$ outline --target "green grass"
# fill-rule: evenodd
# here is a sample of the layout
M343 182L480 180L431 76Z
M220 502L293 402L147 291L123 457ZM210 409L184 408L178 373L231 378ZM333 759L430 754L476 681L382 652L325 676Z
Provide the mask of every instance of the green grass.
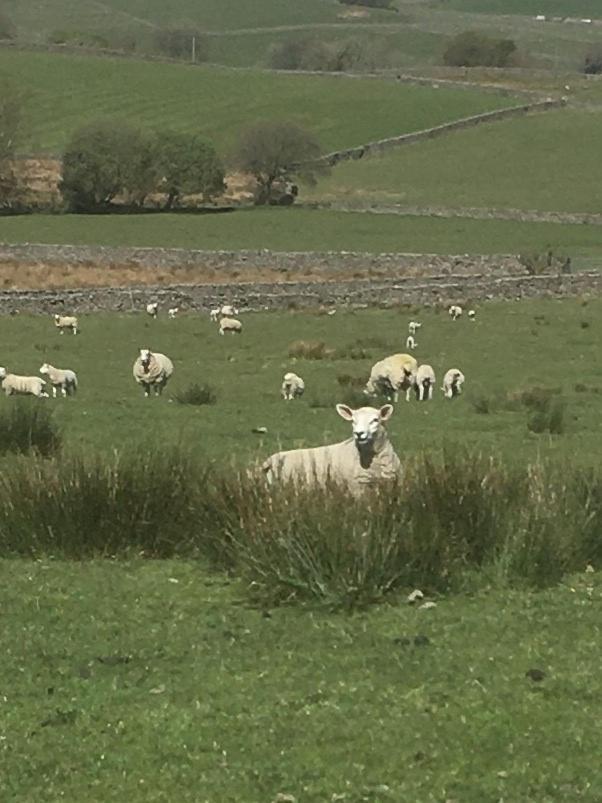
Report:
M430 7L435 8L442 7L447 10L451 9L466 12L482 14L523 15L535 16L541 14L548 16L560 16L576 18L600 18L602 11L598 0L431 0Z
M599 612L602 596L599 573L574 576L570 582L544 593L494 592L439 601L434 611L386 605L350 617L284 607L267 614L241 604L241 589L222 575L210 575L196 563L157 561L66 563L46 560L0 562L3 597L3 645L0 668L5 679L0 795L5 803L37 801L211 801L265 803L287 794L299 801L372 801L516 801L536 803L580 800L595 803L602 798L597 722L591 711L602 691L599 669ZM541 683L525 677L534 668L545 673Z
M0 318L0 336L10 371L35 375L43 361L76 371L81 385L77 397L39 400L54 409L54 420L63 433L64 450L94 449L108 453L126 446L188 444L206 461L227 464L266 456L277 449L316 445L346 438L350 429L333 408L345 392L336 379L340 374L367 378L372 363L403 348L409 318L422 320L417 358L432 364L440 381L446 369L456 365L467 375L466 394L449 404L438 389L432 404L399 403L389 427L394 443L408 455L449 443L461 443L517 461L549 456L595 464L599 459L597 439L602 423L599 389L602 375L599 325L602 301L593 299L585 308L576 300L484 304L475 323L449 321L447 314L424 310L338 312L333 318L298 312L243 315L243 334L237 338L220 337L206 315L187 314L172 322L163 316L152 322L145 314L81 315L81 335L60 337L49 317L23 315ZM528 432L528 411L500 409L484 415L475 411L470 398L526 389L535 385L561 389L567 402L564 434L555 437ZM141 346L168 353L176 367L162 398L145 399L130 370ZM291 341L323 340L328 347L343 350L351 344L364 346L367 354L359 360L350 355L342 359L296 360L287 356ZM215 405L178 405L169 398L194 383L211 385L217 396ZM287 405L279 396L283 374L292 369L306 380L305 396ZM9 407L14 401L0 396L0 407ZM257 427L267 427L267 435L252 433ZM577 392L576 384L583 384L590 390ZM313 407L315 399L329 406Z
M560 211L600 212L599 189L602 179L602 165L597 156L600 150L599 133L602 122L602 113L571 109L503 121L453 133L443 138L398 149L380 157L341 164L310 193L316 197L356 201L393 202L409 204L455 207L492 207Z
M18 52L0 50L0 75L10 79L27 94L26 139L22 144L24 151L59 150L78 126L104 115L124 117L141 125L200 131L226 152L242 127L258 120L293 120L312 130L325 150L356 145L372 140L435 125L453 119L513 104L516 100L478 92L433 89L366 79L347 80L338 78L279 75L249 71L241 72L217 68L141 62L80 56Z
M56 216L38 215L0 218L0 242L24 242L169 247L216 249L329 250L352 250L370 252L454 253L514 253L539 252L550 248L559 253L568 253L577 259L576 264L596 265L602 253L602 227L489 220L453 219L323 211L319 210L265 208L245 210L217 215L163 214L159 215L97 216L74 215Z

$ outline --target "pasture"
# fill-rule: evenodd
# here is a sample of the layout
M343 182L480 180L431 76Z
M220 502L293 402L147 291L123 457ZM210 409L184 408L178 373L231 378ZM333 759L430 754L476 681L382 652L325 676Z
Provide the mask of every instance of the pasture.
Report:
M112 58L21 52L0 49L0 76L19 87L25 98L25 138L20 144L21 149L30 152L59 151L78 127L95 119L113 116L131 120L140 126L202 132L226 157L243 126L261 120L293 120L312 131L325 151L358 145L369 141L440 124L450 120L516 104L516 99L483 92L404 85L386 81L228 70L224 68L134 61Z

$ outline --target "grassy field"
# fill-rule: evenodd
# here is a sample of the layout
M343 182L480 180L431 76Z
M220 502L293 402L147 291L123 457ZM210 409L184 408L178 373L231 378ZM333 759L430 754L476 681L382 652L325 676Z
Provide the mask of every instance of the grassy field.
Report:
M602 254L602 227L573 224L529 223L495 220L445 219L394 215L338 212L318 210L265 208L244 210L216 215L183 214L162 214L95 216L75 215L37 215L0 218L0 242L15 243L23 242L193 248L213 250L261 249L282 250L351 250L369 252L456 253L515 253L538 252L552 248L557 254L570 254L576 266L596 266Z
M141 125L200 131L226 151L243 126L261 119L294 120L314 132L325 150L362 144L367 141L427 127L457 118L515 104L517 100L474 91L440 90L367 79L355 80L233 71L211 67L195 68L177 65L0 50L0 75L10 79L27 94L26 140L21 149L33 151L60 149L78 126L102 116L117 116L132 120Z
M385 605L351 617L285 608L266 614L242 604L238 586L194 563L152 561L71 563L44 560L0 562L3 592L4 642L0 668L5 679L0 795L6 803L33 801L186 801L266 803L286 794L299 801L466 801L504 800L539 803L579 800L594 803L602 798L602 775L597 758L597 725L590 708L602 691L598 666L599 609L602 599L599 574L583 574L545 593L493 592L441 601L433 611ZM545 673L540 683L525 676L533 668Z
M69 448L92 448L107 451L127 445L146 444L151 431L153 441L190 443L209 460L221 463L264 456L279 448L318 444L347 437L348 427L332 408L346 392L336 380L339 375L367 378L372 364L388 354L404 350L408 319L417 315L423 323L416 357L432 364L439 378L452 366L460 367L467 376L466 395L453 404L445 401L439 390L432 405L400 402L389 427L395 443L408 454L458 441L514 460L535 459L539 456L577 457L585 463L598 461L596 435L602 425L602 408L599 395L602 360L598 346L601 301L593 300L586 306L570 300L488 304L482 307L477 323L450 322L447 315L435 311L373 310L338 313L334 318L298 312L244 315L242 337L220 337L207 317L191 313L171 322L165 316L154 322L144 314L81 315L81 336L59 336L49 316L17 316L0 319L4 364L9 370L26 375L36 373L43 361L77 371L82 389L76 399L42 401L53 408ZM471 401L536 385L561 389L567 400L566 433L556 437L528 433L526 410L493 409L487 414L478 413ZM163 398L147 400L131 376L131 366L141 346L170 354L175 364L174 377ZM343 353L341 358L310 361L288 357L288 345L296 339L320 340ZM195 407L170 401L174 393L195 382L213 385L219 399L215 405ZM299 403L283 404L278 391L285 371L294 370L306 380L307 392ZM355 360L343 352L355 343L363 346L366 354ZM267 426L267 435L253 434L252 428ZM520 372L515 361L506 359L507 354L520 355ZM0 398L0 405L10 405L12 400Z
M602 121L602 113L582 110L565 109L544 114L503 121L453 133L441 139L419 143L367 160L342 163L310 193L313 197L456 207L490 207L561 211L600 212L599 187L602 180L602 167L595 155L599 149L599 131Z
M602 12L598 0L431 0L430 6L434 8L441 7L480 14L513 15L525 15L534 16L538 15L586 18L599 18Z

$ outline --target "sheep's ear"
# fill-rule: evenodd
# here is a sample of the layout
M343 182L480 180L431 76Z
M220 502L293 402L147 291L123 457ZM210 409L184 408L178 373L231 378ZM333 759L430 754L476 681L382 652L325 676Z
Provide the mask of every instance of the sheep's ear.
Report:
M391 416L394 410L394 406L390 404L386 404L380 408L379 414L381 422L388 421Z
M338 413L341 417L347 421L352 421L353 417L353 410L349 406L342 404L337 404L336 409Z

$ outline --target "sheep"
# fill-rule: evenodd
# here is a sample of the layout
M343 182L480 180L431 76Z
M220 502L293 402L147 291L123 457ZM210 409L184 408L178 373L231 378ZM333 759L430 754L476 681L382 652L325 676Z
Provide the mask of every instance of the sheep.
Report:
M418 322L414 321L410 321L408 325L408 331L410 335L415 335L417 331L417 329L421 328L422 324Z
M210 318L212 322L217 323L219 319L220 315L220 308L219 307L210 309Z
M75 372L69 369L58 369L48 363L44 363L39 370L40 374L47 375L52 386L53 394L54 399L57 395L57 388L60 388L63 397L75 394L78 386L78 381Z
M421 364L416 371L414 386L417 400L422 401L431 400L433 395L433 390L436 380L434 371L431 365L427 364Z
M442 390L447 398L452 398L458 395L462 392L461 387L465 380L464 374L458 369L452 368L447 371L444 376Z
M179 307L168 308L168 317L171 319L175 319L179 311Z
M472 309L467 312L467 317L468 317L470 321L474 322L474 321L476 317L476 311Z
M283 382L281 388L281 394L284 400L289 401L301 396L304 392L305 388L304 380L295 373L289 372L284 375Z
M229 305L223 305L220 310L220 316L227 318L231 318L239 314L239 311L234 306L227 304Z
M77 317L73 316L62 316L56 313L54 316L55 326L59 329L61 336L66 329L71 329L72 333L76 336L78 329L78 321Z
M0 382L6 396L15 395L32 395L41 398L48 398L48 394L44 390L46 382L39 377L35 376L22 376L8 373L4 367L0 367Z
M448 312L450 316L454 321L458 319L463 313L463 311L461 307L457 305L450 305Z
M378 362L373 366L364 392L368 395L375 395L380 392L390 400L397 401L399 390L406 390L406 401L410 401L410 392L414 382L414 377L417 367L417 361L410 354L394 354Z
M146 304L146 313L155 320L158 315L158 306L159 306L158 302L154 302Z
M171 360L163 354L156 352L152 352L148 349L141 349L140 354L134 363L133 368L133 375L137 383L142 385L145 393L145 397L149 397L151 388L154 387L156 396L160 396L163 389L173 372L173 364Z
M416 348L418 344L414 337L410 334L406 339L406 348L407 348L411 350L417 349Z
M343 419L352 423L352 437L342 442L318 447L277 452L264 461L262 469L269 485L277 481L308 485L324 485L330 481L343 485L354 495L383 481L397 479L401 473L401 464L383 425L391 417L394 407L388 403L379 409L371 407L362 407L355 410L343 404L336 404L336 410Z
M227 332L235 334L240 334L242 331L242 324L237 320L233 318L225 317L220 320L219 325L219 334L223 336Z

